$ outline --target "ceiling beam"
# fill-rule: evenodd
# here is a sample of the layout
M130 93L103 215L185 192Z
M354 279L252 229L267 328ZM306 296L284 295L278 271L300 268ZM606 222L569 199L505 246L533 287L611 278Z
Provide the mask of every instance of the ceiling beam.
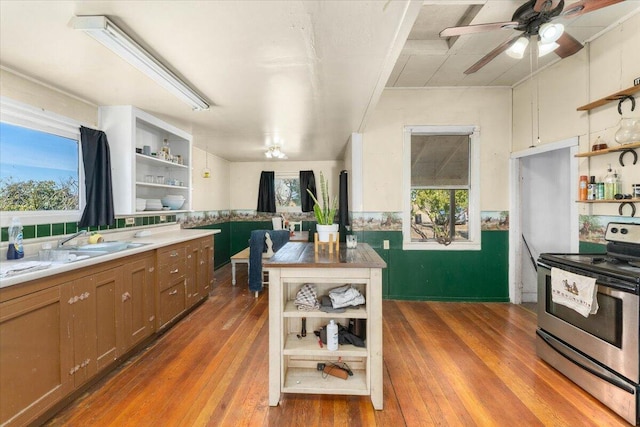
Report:
M401 53L403 55L443 55L447 53L449 49L448 44L446 40L407 40L405 43Z

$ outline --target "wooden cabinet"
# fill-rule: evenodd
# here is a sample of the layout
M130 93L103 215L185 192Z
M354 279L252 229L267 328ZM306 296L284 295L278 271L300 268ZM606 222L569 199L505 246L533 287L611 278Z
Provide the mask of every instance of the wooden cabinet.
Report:
M121 268L112 268L104 271L77 279L65 286L70 310L69 330L73 340L73 363L69 373L73 376L75 387L79 387L96 374L117 359L117 329L116 310L117 303L116 296L122 287L123 279Z
M67 329L70 307L64 291L69 284L49 282L49 288L0 303L0 424L25 425L34 420L36 416L71 392L74 386L72 377L69 373L72 368L72 337Z
M100 125L109 138L112 163L112 176L114 192L114 208L117 215L136 214L136 198L149 199L161 199L167 195L182 195L185 199L184 205L173 213L191 210L191 177L192 139L191 135L141 110L131 106L107 106L99 108ZM174 159L168 160L136 152L136 149L143 150L147 145L152 153L159 153L166 139ZM156 211L156 213L166 213L166 211Z
M187 301L187 306L192 306L207 296L213 284L213 239L208 237L190 242L187 246L187 279L186 283Z
M187 250L188 244L180 243L158 251L157 259L158 269L158 288L159 292L158 309L158 317L157 328L160 329L164 327L185 310L187 306L186 295L187 259Z
M143 255L138 259L126 263L123 268L123 287L119 293L120 297L118 304L120 308L118 316L122 321L122 327L119 331L121 335L119 340L121 344L118 347L118 356L122 355L155 332L155 294L156 290L155 283L155 259L152 252Z
M387 265L368 244L360 244L354 249L341 248L337 254L314 253L313 244L297 243L288 243L270 259L265 261L265 267L269 272L269 404L275 407L279 402L281 393L341 394L360 395L370 395L374 408L379 410L383 408L382 371L382 324L381 269ZM314 283L319 298L332 289L349 283L367 299L363 307L347 309L344 313L326 313L319 310L301 311L293 304L297 294L305 283ZM326 346L320 346L313 331L328 324L331 319L346 327L350 319L366 319L366 335L365 348L348 344L340 345L337 351L329 351ZM353 374L346 379L328 376L317 369L318 363L331 364L339 361L347 363ZM302 317L306 318L306 337L300 337Z
M193 289L191 306L207 297L213 278L213 238L209 236L103 263L0 289L0 425L24 425L35 422L45 411L73 392L80 392L90 381L122 361L131 350L153 336L161 327L165 328L187 310L187 277L191 277ZM193 260L188 264L189 253Z

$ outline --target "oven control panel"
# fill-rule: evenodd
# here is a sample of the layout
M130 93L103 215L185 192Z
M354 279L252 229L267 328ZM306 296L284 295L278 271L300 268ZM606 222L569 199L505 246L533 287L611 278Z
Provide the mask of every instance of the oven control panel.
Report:
M640 244L640 223L616 223L612 222L607 225L605 236L605 240L612 242L619 242L635 244Z

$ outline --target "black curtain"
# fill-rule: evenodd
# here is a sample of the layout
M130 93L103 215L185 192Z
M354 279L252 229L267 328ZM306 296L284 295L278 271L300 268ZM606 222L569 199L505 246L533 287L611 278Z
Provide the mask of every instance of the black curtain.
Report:
M346 230L349 229L350 231L350 224L348 202L348 172L344 170L340 172L339 187L339 212L340 236L346 236Z
M274 213L276 212L275 191L274 181L275 173L272 171L262 171L260 179L259 188L257 208L257 212L265 212Z
M114 225L115 221L110 160L110 151L106 135L103 131L82 127L80 129L83 160L85 175L86 199L86 205L78 226L82 227Z
M300 186L301 206L302 212L312 212L313 210L314 202L310 195L308 194L307 189L309 189L317 199L317 196L314 171L310 170L305 171L300 171L299 176Z

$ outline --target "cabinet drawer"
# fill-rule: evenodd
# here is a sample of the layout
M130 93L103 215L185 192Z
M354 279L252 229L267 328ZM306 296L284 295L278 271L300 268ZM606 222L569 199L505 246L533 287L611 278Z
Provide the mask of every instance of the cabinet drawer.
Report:
M178 260L184 263L186 256L186 248L185 244L180 246L172 246L166 249L162 250L158 252L158 263L161 268L166 265L168 265Z
M159 309L160 326L162 326L184 311L186 307L185 300L185 289L184 282L182 281L165 290L160 293L160 311Z
M184 280L187 268L186 267L186 263L182 262L183 263L174 263L170 265L162 266L159 271L158 280L159 289L162 291L163 290L174 285L178 281Z

